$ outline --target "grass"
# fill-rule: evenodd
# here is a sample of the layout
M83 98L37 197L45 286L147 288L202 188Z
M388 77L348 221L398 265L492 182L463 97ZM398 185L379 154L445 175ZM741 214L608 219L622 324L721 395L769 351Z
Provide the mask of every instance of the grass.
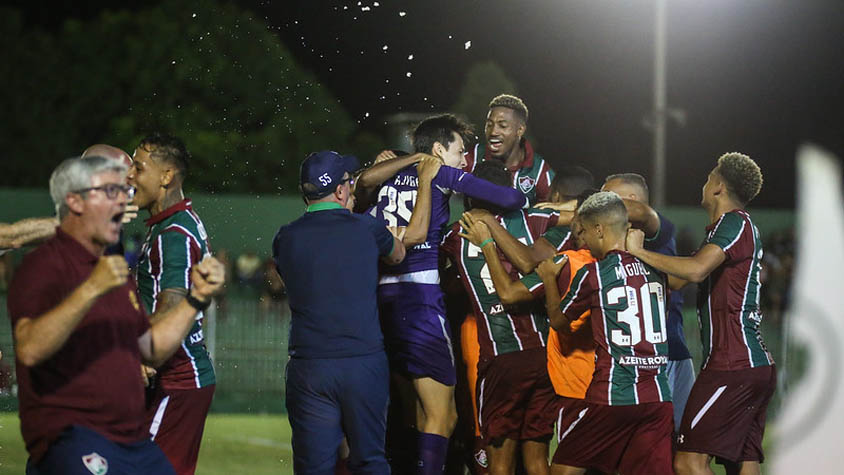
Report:
M207 420L196 473L203 475L228 475L236 473L248 473L252 475L274 474L292 474L292 453L290 443L290 429L286 415L210 414ZM19 430L19 421L17 413L0 413L0 474L24 474L27 455Z

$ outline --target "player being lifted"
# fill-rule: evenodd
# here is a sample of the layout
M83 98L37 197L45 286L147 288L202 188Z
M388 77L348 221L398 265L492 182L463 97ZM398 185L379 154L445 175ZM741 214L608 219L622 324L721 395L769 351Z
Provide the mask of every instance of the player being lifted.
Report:
M442 159L444 163L432 183L430 226L423 242L410 249L405 260L399 266L383 267L378 293L380 314L392 370L395 376L409 386L415 400L408 401L416 415L418 461L417 472L423 474L442 474L449 436L454 428L456 413L454 398L455 368L450 331L446 321L442 292L439 285L438 249L443 227L449 220L448 198L452 191L460 192L495 204L507 209L518 209L526 204L526 198L518 190L493 185L458 169L464 165L464 138L470 135L470 127L453 115L446 114L426 119L417 126L412 135L414 151L430 154ZM418 191L416 168L403 161L414 159L403 157L376 164L361 176L362 183L383 182L373 213L389 226L406 226L411 217ZM388 179L382 176L401 164L406 167Z
M671 395L666 369L668 358L665 305L666 276L625 251L625 240L629 226L627 212L621 199L613 192L600 192L589 197L578 210L583 241L598 262L584 266L576 273L568 292L558 305L553 298L546 305L552 326L564 334L571 331L570 322L577 320L589 309L593 338L596 350L595 370L585 398L586 404L571 424L560 427L560 444L555 458L554 475L585 473L588 467L609 473L640 474L671 473L671 437L673 426ZM557 280L552 272L542 276L546 290L557 287Z
M675 468L678 474L711 473L709 466L713 455L726 466L728 473L758 474L763 457L762 446L767 406L776 387L776 372L773 361L764 344L759 328L762 317L759 300L761 288L760 275L763 253L760 235L744 208L761 190L762 174L757 164L747 156L739 153L727 153L719 158L702 189L702 205L709 215L706 238L698 251L692 257L674 257L644 250L642 232L631 232L627 243L630 252L647 263L669 274L672 279L672 287L680 287L688 282L700 282L697 303L703 350L703 366L689 396L679 431Z
M555 418L555 396L546 368L545 345L548 333L548 320L543 306L528 302L524 305L505 306L496 291L490 274L496 271L517 279L518 271L507 261L498 260L496 245L487 230L483 240L467 231L468 226L455 225L445 238L442 247L458 268L465 289L470 298L478 324L479 361L477 367L478 387L475 392L482 437L486 441L490 474L510 474L514 472L520 444L525 471L531 475L548 473L547 452ZM478 200L467 199L466 209L484 209L516 239L531 245L549 228L557 224L558 215L551 210L533 209L508 211ZM508 173L500 162L486 161L478 165L472 174L505 187L509 182Z

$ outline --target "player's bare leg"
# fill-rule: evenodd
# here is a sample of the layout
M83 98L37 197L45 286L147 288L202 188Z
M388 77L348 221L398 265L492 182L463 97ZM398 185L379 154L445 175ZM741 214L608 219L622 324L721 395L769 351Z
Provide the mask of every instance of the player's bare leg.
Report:
M457 417L456 405L454 398L454 387L445 385L431 378L417 378L413 380L413 385L417 395L419 407L422 411L417 411L417 427L420 432L435 434L448 438L455 428Z
M710 463L712 457L706 454L691 452L678 451L674 460L674 468L677 475L712 475L713 473L710 467Z
M488 471L490 475L512 475L515 473L516 459L516 451L518 447L518 442L511 439L506 439L499 445L491 444L486 447L489 460L489 466Z
M527 440L522 442L521 446L523 463L525 470L528 475L550 475L550 470L548 460L548 443L534 440Z

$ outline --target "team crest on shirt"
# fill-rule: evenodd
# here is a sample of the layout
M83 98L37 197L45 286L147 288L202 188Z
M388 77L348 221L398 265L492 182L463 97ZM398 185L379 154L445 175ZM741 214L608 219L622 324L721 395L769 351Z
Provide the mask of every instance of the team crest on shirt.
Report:
M95 452L87 455L82 456L82 461L85 466L92 474L97 475L105 475L108 470L108 463L106 459Z
M535 181L532 177L528 176L521 176L518 180L519 187L522 192L526 193L533 189L535 185Z
M484 468L488 468L488 458L485 449L479 449L474 455L475 460L480 466Z
M140 311L140 308L138 300L136 295L134 291L130 289L128 292L130 302L136 311Z

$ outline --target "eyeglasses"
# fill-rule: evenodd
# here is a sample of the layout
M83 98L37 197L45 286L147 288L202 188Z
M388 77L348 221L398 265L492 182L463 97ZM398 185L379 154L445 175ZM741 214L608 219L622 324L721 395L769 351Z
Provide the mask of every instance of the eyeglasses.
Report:
M90 191L103 191L108 199L114 199L118 197L120 193L125 193L130 201L132 200L135 194L135 188L128 185L110 183L105 185L80 189L75 191L75 193L84 193Z
M348 178L341 180L341 184L348 182L350 187L354 185L355 181L356 180L352 177L348 177Z

